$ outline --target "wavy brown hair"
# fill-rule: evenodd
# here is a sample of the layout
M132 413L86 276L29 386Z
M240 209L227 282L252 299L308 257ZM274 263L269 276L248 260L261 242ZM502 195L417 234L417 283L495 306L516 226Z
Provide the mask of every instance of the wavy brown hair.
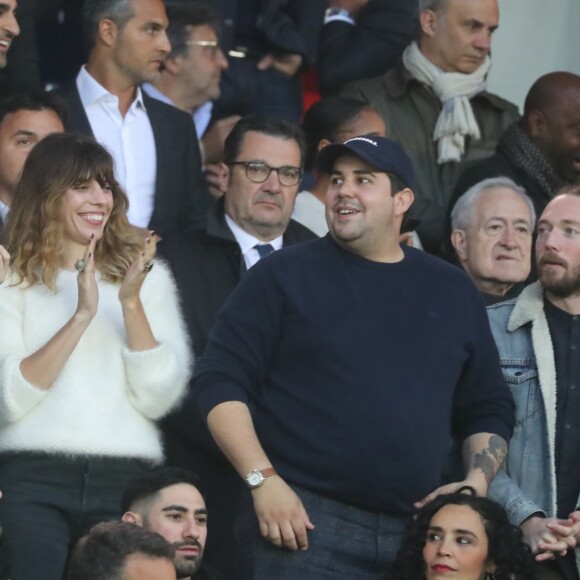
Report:
M62 201L67 190L94 179L102 186L107 183L111 188L113 197L113 208L95 251L95 262L105 281L122 282L128 269L138 255L141 245L140 238L127 220L128 198L114 177L114 165L110 154L91 138L68 134L54 134L46 137L33 148L26 161L11 206L5 234L13 272L17 277L16 283L26 282L30 285L44 283L53 291L56 274L62 266L64 251L63 237L64 233L61 215Z

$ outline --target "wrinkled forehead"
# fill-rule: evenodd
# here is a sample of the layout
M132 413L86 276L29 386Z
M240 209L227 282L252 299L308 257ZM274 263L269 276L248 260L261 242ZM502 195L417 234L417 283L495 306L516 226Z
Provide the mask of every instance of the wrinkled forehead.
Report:
M475 207L476 217L481 220L488 220L494 217L501 218L511 221L518 220L523 220L531 224L532 220L532 215L530 207L522 196L508 187L491 187L480 192Z

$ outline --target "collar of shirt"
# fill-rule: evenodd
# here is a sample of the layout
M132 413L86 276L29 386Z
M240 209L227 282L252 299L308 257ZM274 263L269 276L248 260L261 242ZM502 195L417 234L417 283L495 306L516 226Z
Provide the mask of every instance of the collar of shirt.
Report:
M1 201L0 202L0 220L5 223L7 219L9 212L9 207L6 205Z
M226 213L225 218L227 224L235 238L239 246L245 261L247 269L251 268L255 263L259 261L260 257L254 246L258 244L263 244L264 242L253 236L244 230ZM276 238L267 242L276 250L282 249L283 244L283 236L281 235Z
M76 82L82 104L86 110L90 107L99 103L108 102L114 103L118 111L118 97L112 94L95 79L90 74L86 69L86 65L83 65L80 70L77 76ZM137 85L135 98L129 110L130 111L136 107L142 108L145 112L146 110L143 99L141 88Z

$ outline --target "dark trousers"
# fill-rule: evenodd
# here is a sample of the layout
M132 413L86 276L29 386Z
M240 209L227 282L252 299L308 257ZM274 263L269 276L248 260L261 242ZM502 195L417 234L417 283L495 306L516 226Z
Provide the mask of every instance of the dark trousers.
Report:
M10 554L11 580L61 580L66 563L69 550L79 538L96 523L119 518L121 509L120 502L123 491L130 478L148 469L148 463L139 460L108 458L89 458L75 459L32 453L19 453L0 456L0 489L4 495L0 503L0 521L3 531L3 543Z
M221 87L221 94L219 98L214 104L214 118L221 118L234 114L245 115L255 113L274 116L292 122L298 123L302 113L302 91L299 76L289 77L273 69L261 71L256 68L257 62L254 58L229 58L229 68L222 72Z
M292 486L301 499L310 518L316 529L308 533L309 548L305 551L292 552L275 547L261 537L251 501L246 502L236 526L236 531L242 551L240 558L244 572L238 576L238 580L382 580L394 561L401 541L409 522L408 518L394 518L381 513L359 508Z

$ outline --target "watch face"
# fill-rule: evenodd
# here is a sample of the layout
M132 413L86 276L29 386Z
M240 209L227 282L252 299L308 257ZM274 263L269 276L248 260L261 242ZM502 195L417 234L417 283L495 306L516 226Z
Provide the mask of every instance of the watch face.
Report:
M255 487L260 485L264 479L262 475L259 471L255 471L250 473L247 478L247 481L250 486Z

